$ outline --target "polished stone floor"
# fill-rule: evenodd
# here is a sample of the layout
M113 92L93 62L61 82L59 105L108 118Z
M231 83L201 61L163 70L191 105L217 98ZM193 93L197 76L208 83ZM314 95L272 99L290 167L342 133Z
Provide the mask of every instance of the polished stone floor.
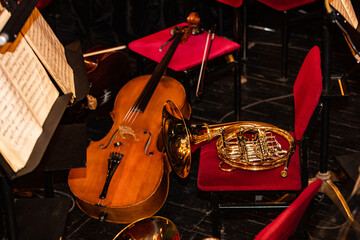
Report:
M281 65L281 13L274 11L255 1L248 1L248 47L248 58L246 62L246 79L241 86L241 120L253 120L271 123L285 129L291 130L293 125L293 112L292 87L303 60L309 50L316 45L322 50L322 17L318 16L308 21L290 28L288 77L285 81L280 79ZM328 168L338 176L335 183L346 198L354 185L353 170L359 166L360 132L360 79L356 74L348 79L351 95L343 98L333 98L330 103L330 123ZM96 44L111 47L121 44L127 44L129 39L145 35L146 31L137 34L121 35L117 29L106 20L106 16L100 17L89 2L95 5L99 1L78 1L83 9L68 4L74 1L55 0L56 5L44 10L43 13L60 40L66 45L76 40L80 41L84 52ZM196 240L212 236L211 230L209 193L198 190L197 183L198 156L195 152L189 176L185 179L178 178L172 171L170 175L170 186L168 196L164 205L156 215L166 217L175 223L182 239ZM211 123L229 122L234 120L233 103L234 105L232 72L220 72L212 71L205 79L203 95L199 98L192 97L192 121ZM320 194L315 199L315 203L310 209L313 213L306 225L306 230L310 239L360 239L360 230L353 227L348 228L346 220L327 197ZM112 239L127 225L97 221L85 214L74 204L68 214L62 240L81 240ZM278 212L268 212L257 211L224 214L224 226L223 239L229 240L242 239L251 239L277 216ZM341 74L349 69L355 62L340 32L335 26L331 24L331 67L332 74ZM111 120L107 117L98 118L90 115L80 119L87 123L89 141L101 139L111 127ZM313 178L319 170L320 153L321 119L317 120L310 144L309 176ZM66 183L66 171L56 173L55 184L56 195L60 197L66 194L72 196ZM104 1L101 11L108 13L116 11L124 15L125 9L114 8L115 4L111 5L111 1ZM348 202L355 217L359 222L359 195ZM135 55L126 49L132 66L131 73L133 77L137 76ZM304 9L308 11L321 9L323 5L314 5ZM147 61L145 71L151 72L155 64ZM231 24L232 16L225 15L225 24ZM162 28L161 24L153 29L141 26L149 32ZM291 13L295 16L302 15L305 11L299 11ZM232 14L232 9L224 8L225 14ZM346 161L348 156L355 156L353 162ZM265 31L260 27L268 27L271 31ZM209 7L213 15L216 8ZM150 17L156 9L152 12L148 9ZM347 166L343 166L345 161Z

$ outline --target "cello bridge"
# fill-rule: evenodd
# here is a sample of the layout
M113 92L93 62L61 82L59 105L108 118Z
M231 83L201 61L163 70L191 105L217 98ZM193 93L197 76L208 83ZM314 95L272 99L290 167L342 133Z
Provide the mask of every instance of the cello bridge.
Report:
M124 135L129 135L133 137L135 141L139 141L139 140L136 136L135 132L131 129L131 127L121 125L120 127L119 125L118 131L119 129L119 133L122 139L123 137L123 140L126 136Z

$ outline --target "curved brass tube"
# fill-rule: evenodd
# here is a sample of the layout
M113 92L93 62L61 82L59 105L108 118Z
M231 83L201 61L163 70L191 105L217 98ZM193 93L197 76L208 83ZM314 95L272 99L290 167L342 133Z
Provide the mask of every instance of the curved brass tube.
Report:
M167 155L172 167L179 176L186 177L189 171L191 163L191 147L219 138L217 142L217 153L221 161L218 167L224 171L232 171L236 169L242 169L254 171L271 169L281 166L285 164L285 168L281 173L281 177L286 177L289 160L295 149L295 141L290 133L273 125L265 123L252 121L241 121L219 124L209 125L205 123L201 124L191 124L183 118L177 106L172 101L167 101L163 108L163 137ZM278 143L278 138L274 136L277 135L286 140L287 144L285 148ZM227 167L222 166L226 163Z
M156 216L152 216L152 217L140 219L132 223L127 226L116 235L112 240L180 240L179 233L174 223L168 219L164 217Z
M330 13L331 13L332 10L330 6L329 0L325 0L324 4L327 12Z

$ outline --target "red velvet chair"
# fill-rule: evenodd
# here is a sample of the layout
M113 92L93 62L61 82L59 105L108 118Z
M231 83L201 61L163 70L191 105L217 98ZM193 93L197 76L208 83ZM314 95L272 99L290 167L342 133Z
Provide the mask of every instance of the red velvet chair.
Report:
M228 6L233 8L233 13L234 11L233 18L233 40L241 45L242 49L241 52L241 56L239 56L239 60L241 60L242 67L241 72L241 83L246 82L247 74L246 64L247 56L247 27L246 18L247 20L246 13L246 1L240 0L218 0L216 1L222 4L219 4L219 32L222 37L223 33L223 8ZM241 31L240 26L243 26ZM242 15L241 13L240 9L242 11ZM242 16L240 20L241 14Z
M256 236L254 240L286 240L297 231L297 227L313 197L318 193L320 188L322 184L322 180L317 179L306 187L298 197L292 202L290 206L279 215L268 225L260 232Z
M287 73L288 53L288 40L289 36L288 29L288 12L291 10L295 10L300 7L317 1L319 0L295 0L297 1L291 0L257 0L257 1L262 3L273 9L284 13L284 19L282 33L282 59L281 78L285 80L287 79ZM322 15L320 15L322 8L322 4L321 7L314 13L312 15L316 14L320 16ZM298 16L296 20L300 20Z
M219 25L220 35L223 35L223 20L222 22L223 12L222 14L223 4L224 4L233 8L234 10L233 29L233 39L234 41L239 42L240 39L239 34L239 23L240 12L239 14L240 7L244 5L246 3L242 0L217 0L217 2L221 3L219 6Z
M216 139L209 143L201 147L200 154L198 176L198 188L203 191L207 191L211 192L212 200L213 214L214 236L219 238L222 218L221 213L224 209L233 209L232 205L228 206L221 203L220 197L234 193L249 193L257 198L269 194L267 193L281 192L298 193L306 187L308 179L307 172L307 144L312 123L316 119L319 109L318 104L322 90L322 77L321 68L320 51L318 47L313 47L305 58L293 87L295 115L294 130L293 134L296 144L296 149L290 160L287 177L282 179L281 174L283 167L274 168L270 170L260 171L255 171L237 170L230 172L225 172L219 169L219 160L216 147ZM269 204L254 202L256 203L245 204L237 202L236 209L285 209L290 204L287 202L277 202ZM279 137L278 141L283 144L284 140Z
M219 2L226 4L235 8L236 8L240 7L243 3L243 0L216 0Z
M192 91L190 87L191 75L192 71L199 68L203 60L204 53L207 37L207 30L203 33L198 35L191 35L185 43L179 45L171 59L168 68L176 72L185 74L185 80L183 81L189 101L191 102L191 97ZM167 44L161 52L159 48L167 41L171 38L170 29L174 28L172 27L168 28L134 41L130 42L128 46L130 50L146 58L159 63L163 57L170 44ZM222 56L225 56L234 53L235 61L232 62L233 64L235 99L234 109L237 119L239 115L240 103L240 84L239 63L237 51L241 46L237 43L219 36L215 35L212 44L208 60L211 61ZM176 25L179 26L185 25L188 23L183 23ZM143 62L140 60L139 65Z
M53 0L39 0L36 6L38 9L39 10L41 10L48 6L52 1Z

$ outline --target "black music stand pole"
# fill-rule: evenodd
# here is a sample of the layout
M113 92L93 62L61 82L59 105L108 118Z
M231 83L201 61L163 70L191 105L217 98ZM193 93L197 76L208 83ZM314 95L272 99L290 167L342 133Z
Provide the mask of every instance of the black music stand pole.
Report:
M321 117L322 123L321 136L320 169L320 173L324 174L328 172L328 148L329 126L329 100L328 96L329 92L329 85L331 77L330 71L331 67L330 58L331 60L330 51L331 51L330 44L331 39L330 35L329 24L329 20L324 15L323 34L323 86L322 103L323 105Z
M331 78L331 68L330 61L331 57L330 30L329 19L324 12L323 27L323 70L323 91L321 99L322 105L323 103L321 118L322 125L321 134L321 138L320 167L319 171L315 177L322 180L322 184L320 190L323 193L328 196L331 200L337 207L340 211L350 222L354 222L354 218L343 196L332 180L330 172L328 170L328 150L329 128L329 105L331 97L329 93L329 86Z
M11 189L9 181L5 175L4 177L1 173L0 180L0 186L2 198L5 214L6 226L5 226L8 232L7 237L8 235L8 239L13 240L17 240L17 230L16 232L17 226L14 200L12 188Z

